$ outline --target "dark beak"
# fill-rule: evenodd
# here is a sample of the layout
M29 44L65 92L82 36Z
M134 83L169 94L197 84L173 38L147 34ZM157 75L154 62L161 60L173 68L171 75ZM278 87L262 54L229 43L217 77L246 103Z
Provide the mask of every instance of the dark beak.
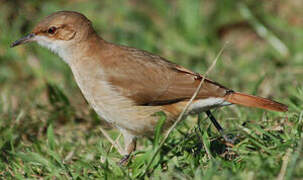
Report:
M33 37L36 35L33 33L30 34L16 41L11 44L11 48L17 46L21 44L25 44L25 43L33 41Z

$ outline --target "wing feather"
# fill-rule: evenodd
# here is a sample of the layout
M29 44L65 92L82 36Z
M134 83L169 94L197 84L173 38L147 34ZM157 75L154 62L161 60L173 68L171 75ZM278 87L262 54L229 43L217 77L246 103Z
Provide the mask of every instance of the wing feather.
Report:
M119 51L110 58L111 62L106 63L107 66L106 71L107 78L121 94L133 100L138 105L162 105L180 101L191 98L191 97L196 90L202 78L201 74L196 73L170 62L159 56L133 48L118 46ZM223 86L210 80L206 79L197 97L197 98L218 97L222 97L230 90Z

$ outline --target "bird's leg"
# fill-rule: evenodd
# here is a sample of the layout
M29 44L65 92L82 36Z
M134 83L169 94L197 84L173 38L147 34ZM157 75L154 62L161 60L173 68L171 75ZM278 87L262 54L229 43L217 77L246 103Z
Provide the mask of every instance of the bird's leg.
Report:
M222 127L215 118L212 114L210 110L207 110L206 113L209 118L218 131L224 139L225 141L225 142L229 143L234 144L235 140L235 138L232 138L230 137L226 134L225 133L223 128Z
M125 131L122 131L124 137L125 151L124 157L120 160L119 164L122 165L126 163L129 159L131 157L131 153L136 149L136 137L133 135Z

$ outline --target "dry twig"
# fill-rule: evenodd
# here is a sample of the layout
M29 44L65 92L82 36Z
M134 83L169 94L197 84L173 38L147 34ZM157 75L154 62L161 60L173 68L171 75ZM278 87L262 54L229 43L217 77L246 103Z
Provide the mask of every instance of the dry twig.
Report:
M195 92L191 98L183 109L183 110L177 119L171 127L169 128L160 144L153 155L150 162L148 164L145 170L145 174L151 165L156 156L159 152L161 148L164 144L167 139L172 131L176 126L182 119L187 112L188 109L191 104L198 94L204 82L206 77L211 71L215 66L217 61L221 55L225 47L225 44L221 49L217 56L214 60L212 64L208 69L205 74L204 74L202 79L200 83Z
M102 133L108 140L112 145L113 146L116 148L121 155L125 155L126 154L124 150L120 145L120 144L113 140L101 126L100 129L100 130Z

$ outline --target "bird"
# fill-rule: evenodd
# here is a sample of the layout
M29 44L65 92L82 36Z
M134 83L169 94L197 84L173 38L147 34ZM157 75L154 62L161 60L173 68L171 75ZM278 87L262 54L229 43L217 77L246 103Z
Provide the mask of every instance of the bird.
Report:
M137 138L144 137L151 137L154 133L159 117L154 115L158 112L163 112L166 118L164 129L169 128L176 120L196 90L202 80L204 80L203 84L196 97L192 102L188 109L187 114L195 114L205 112L209 115L210 109L221 107L234 104L251 107L281 112L288 112L288 106L272 100L235 91L207 78L204 78L202 74L194 72L186 68L169 61L160 56L146 51L131 47L115 44L107 41L98 35L94 29L91 21L84 15L78 12L72 11L57 11L42 19L33 29L28 35L12 43L10 47L13 47L30 42L36 42L40 45L49 49L60 56L69 66L74 76L76 82L88 103L95 111L99 116L110 123L120 131L124 137L124 150L123 154L127 159L135 149Z

